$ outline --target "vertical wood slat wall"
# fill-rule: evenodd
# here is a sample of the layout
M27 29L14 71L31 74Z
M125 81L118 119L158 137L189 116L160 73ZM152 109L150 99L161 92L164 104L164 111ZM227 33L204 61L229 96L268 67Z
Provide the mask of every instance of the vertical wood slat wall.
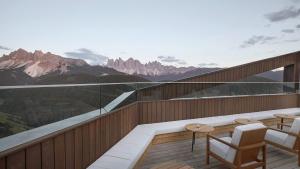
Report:
M274 95L252 96L231 97L179 100L155 101L149 101L137 102L123 107L113 112L94 120L71 129L67 130L26 147L0 158L0 169L81 169L86 167L98 158L119 140L132 130L136 125L140 124L178 120L188 119L212 116L225 115L250 112L293 107L299 106L299 95L295 94L287 95Z
M294 53L288 54L276 57L253 62L237 66L232 67L209 73L189 78L177 81L180 82L230 82L235 81L254 75L282 67L293 68L293 70L289 70L287 74L284 75L291 81L296 81L300 78L295 79L294 70L294 66L297 70L296 72L300 71L299 61L300 56L300 52L296 52ZM206 88L213 87L220 84L209 83L211 84L177 84L163 84L156 86L145 88L138 91L138 100L144 101L151 100L158 100L169 99L179 97L183 95L188 94L196 90L198 91ZM290 78L291 75L294 78Z
M294 107L298 107L298 94L290 94L288 95L271 95L251 96L231 97L209 98L197 99L175 100L153 101L143 101L139 103L140 123L143 124L170 121L188 119L198 118L205 117L226 115L242 113L261 111L267 110L289 108Z
M99 118L82 125L76 127L59 133L58 135L52 136L49 138L43 139L39 142L29 146L20 149L7 155L0 157L0 169L80 169L85 168L99 157L135 127L138 123L139 118L138 115L138 103L133 103Z

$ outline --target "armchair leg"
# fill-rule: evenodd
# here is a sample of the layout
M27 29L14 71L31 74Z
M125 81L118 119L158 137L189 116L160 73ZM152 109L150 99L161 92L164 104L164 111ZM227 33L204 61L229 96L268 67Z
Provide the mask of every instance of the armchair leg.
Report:
M266 160L266 145L264 145L262 150L263 156L263 164L264 162L262 169L266 169L266 163L267 165Z
M209 165L210 161L209 157L209 153L210 149L209 151L210 147L209 142L209 138L210 137L206 136L206 164Z
M298 165L300 168L300 141L298 140L297 141L298 156Z
M206 165L209 165L210 164L210 160L208 152L206 155Z
M300 166L300 150L298 150L298 166Z

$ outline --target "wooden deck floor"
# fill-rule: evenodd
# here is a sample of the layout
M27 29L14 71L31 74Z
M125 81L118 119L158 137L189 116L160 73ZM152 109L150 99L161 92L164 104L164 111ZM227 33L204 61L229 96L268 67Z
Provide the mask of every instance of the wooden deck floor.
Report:
M153 145L149 148L142 163L141 168L144 169L148 169L152 167L161 163L171 161L173 160L184 163L193 167L196 169L223 169L225 168L222 164L211 157L211 163L208 167L205 163L205 138L201 138L196 140L193 154L191 151L191 140L186 140L180 141L161 144ZM267 150L267 169L293 169L300 168L297 164L297 156L293 154L284 151L268 145Z

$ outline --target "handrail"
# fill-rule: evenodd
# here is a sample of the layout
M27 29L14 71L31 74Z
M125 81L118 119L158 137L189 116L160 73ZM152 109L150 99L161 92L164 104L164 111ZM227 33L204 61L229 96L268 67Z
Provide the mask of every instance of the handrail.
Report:
M114 83L93 83L73 84L62 84L42 85L24 85L4 86L0 86L0 90L15 89L37 88L48 88L67 87L80 87L97 86L101 86L120 85L125 85L144 84L295 84L300 83L300 82L256 82L232 82L218 81L214 81L208 82L210 81L200 82L176 82L173 81L169 82L134 82Z
M134 91L128 91L130 92L125 92L123 93L119 96L106 105L103 109L107 112L109 112L116 108L119 105L134 93L136 92Z

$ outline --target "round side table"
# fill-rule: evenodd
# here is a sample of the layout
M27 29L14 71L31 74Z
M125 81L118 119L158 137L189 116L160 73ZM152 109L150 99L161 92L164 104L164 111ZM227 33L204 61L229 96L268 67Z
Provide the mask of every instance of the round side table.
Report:
M240 119L235 119L234 121L239 124L245 125L248 124L258 123L262 123L262 122L257 120L244 118L238 118Z
M211 132L214 131L214 127L204 124L201 124L196 123L192 124L189 124L185 126L185 127L187 131L191 131L193 133L192 142L192 152L193 152L195 141L195 134L198 133L206 133L206 134Z

